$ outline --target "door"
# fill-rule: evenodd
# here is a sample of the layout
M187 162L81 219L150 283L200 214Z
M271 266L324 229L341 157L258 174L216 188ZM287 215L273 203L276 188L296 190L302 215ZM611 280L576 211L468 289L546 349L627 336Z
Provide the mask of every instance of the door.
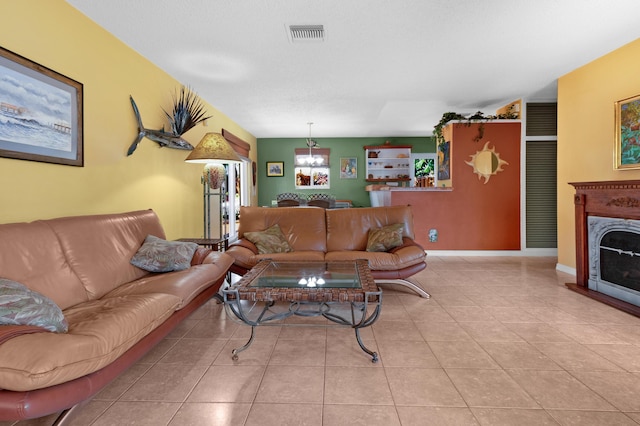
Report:
M525 211L526 231L525 240L526 248L557 248L557 141L526 141L526 180Z

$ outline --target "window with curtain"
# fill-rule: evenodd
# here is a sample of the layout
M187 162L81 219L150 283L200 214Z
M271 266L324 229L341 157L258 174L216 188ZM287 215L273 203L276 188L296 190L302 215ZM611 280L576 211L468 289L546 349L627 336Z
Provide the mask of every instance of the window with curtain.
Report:
M296 189L330 189L330 170L329 166L330 148L296 148L294 161L295 167L295 171L294 175Z

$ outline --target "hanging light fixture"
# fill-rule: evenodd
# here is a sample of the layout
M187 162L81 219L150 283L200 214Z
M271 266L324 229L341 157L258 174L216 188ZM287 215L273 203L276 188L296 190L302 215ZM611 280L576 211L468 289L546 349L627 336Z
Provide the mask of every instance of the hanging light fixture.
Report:
M309 136L306 141L307 147L308 145L309 153L308 158L304 161L310 165L316 164L320 166L323 162L323 158L322 157L314 158L312 152L312 148L314 148L318 147L318 145L316 141L312 139L311 138L311 127L313 123L314 122L308 122L309 128Z

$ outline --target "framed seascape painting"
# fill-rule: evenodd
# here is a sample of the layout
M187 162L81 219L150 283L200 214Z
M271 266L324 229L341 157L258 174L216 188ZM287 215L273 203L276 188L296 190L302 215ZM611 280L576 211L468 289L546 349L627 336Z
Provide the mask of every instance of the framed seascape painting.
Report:
M284 176L284 162L268 162L266 163L267 175L269 177L279 177Z
M83 88L82 84L10 51L0 48L0 157L77 166L83 166Z
M621 170L628 169L636 169L640 168L640 95L622 100L615 103L615 150L614 148L615 162L614 167Z
M340 179L357 179L357 157L350 157L348 158L340 158Z

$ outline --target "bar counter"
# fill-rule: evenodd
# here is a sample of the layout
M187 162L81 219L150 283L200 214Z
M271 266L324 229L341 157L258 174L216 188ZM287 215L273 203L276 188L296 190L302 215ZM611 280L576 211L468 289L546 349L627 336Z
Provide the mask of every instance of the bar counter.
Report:
M453 191L453 187L413 187L397 186L372 184L365 187L365 190L370 193L371 207L387 206L391 205L391 192L448 192Z

